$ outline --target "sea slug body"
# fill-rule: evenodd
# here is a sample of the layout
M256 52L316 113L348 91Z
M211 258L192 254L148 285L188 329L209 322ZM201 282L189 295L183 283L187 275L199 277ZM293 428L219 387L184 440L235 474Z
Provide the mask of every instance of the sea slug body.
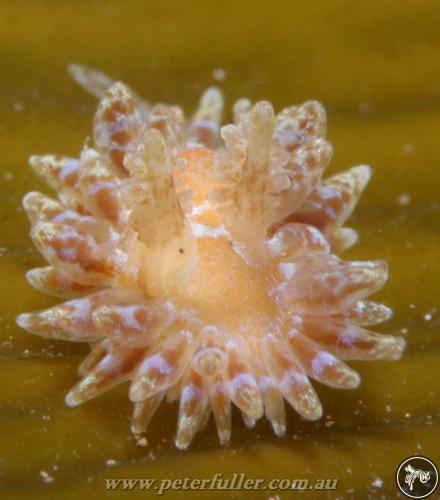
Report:
M384 322L392 315L388 307L365 299L382 287L388 278L385 261L345 261L336 255L357 242L357 232L344 226L371 176L370 167L362 165L323 179L323 173L332 156L332 147L326 139L326 117L322 105L314 101L286 108L276 115L270 102L241 99L234 104L234 123L220 127L224 99L216 87L206 90L192 119L185 120L181 108L162 104L150 106L122 83L115 82L99 72L77 65L69 67L76 81L101 100L94 118L93 148L87 142L78 158L50 155L30 157L30 166L58 193L57 201L39 192L28 193L22 202L32 224L31 239L49 265L26 273L31 286L66 301L50 309L18 315L17 322L25 330L47 338L89 343L90 352L79 367L80 381L67 393L66 404L76 406L123 382L130 381L129 396L134 405L131 428L134 435L141 438L162 400L180 402L175 445L184 450L213 414L222 445L231 439L231 402L242 412L245 424L252 427L264 414L279 437L286 431L285 400L303 419L314 420L321 418L323 409L310 379L334 388L351 389L358 387L361 377L344 362L348 360L397 360L406 345L402 338L372 332L364 327Z

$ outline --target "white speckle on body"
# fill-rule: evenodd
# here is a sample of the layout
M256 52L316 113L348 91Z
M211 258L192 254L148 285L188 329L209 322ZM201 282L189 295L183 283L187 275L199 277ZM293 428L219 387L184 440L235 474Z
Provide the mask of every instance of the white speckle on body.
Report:
M321 375L325 368L334 364L336 360L335 360L334 356L327 352L322 351L318 353L318 355L313 359L312 363L312 367L313 373L317 375Z

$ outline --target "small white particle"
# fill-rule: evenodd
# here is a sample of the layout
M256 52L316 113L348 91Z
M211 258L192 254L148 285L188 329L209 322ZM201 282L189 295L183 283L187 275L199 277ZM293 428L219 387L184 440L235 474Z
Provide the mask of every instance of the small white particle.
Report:
M407 193L402 193L398 198L398 203L403 206L408 205L410 201L410 195Z
M226 79L227 75L226 70L223 68L217 68L213 70L212 75L215 80L219 81L223 81Z
M415 151L415 145L411 143L407 143L403 145L402 150L405 154L409 154Z
M364 101L359 103L359 107L358 108L360 113L364 115L368 115L371 110L371 103Z
M372 486L375 488L382 488L384 483L383 484L383 480L379 478L377 478L372 482Z
M10 172L5 172L4 175L4 179L8 181L11 181L13 178L13 174Z
M49 483L53 482L54 478L47 473L46 471L42 470L40 472L40 476L41 476L44 482Z
M431 321L432 319L432 314L430 313L428 313L424 315L424 320L427 321Z
M148 442L146 438L142 436L143 437L137 436L135 436L136 442L137 445L141 447L146 447L148 444Z
M117 464L116 460L112 459L108 459L106 462L106 465L109 466L115 466Z

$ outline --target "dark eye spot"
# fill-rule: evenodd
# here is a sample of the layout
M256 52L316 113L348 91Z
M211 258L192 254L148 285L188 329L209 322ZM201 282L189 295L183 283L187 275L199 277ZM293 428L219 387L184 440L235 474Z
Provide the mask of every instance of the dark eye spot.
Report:
M179 248L179 253L182 254L185 252L183 248Z

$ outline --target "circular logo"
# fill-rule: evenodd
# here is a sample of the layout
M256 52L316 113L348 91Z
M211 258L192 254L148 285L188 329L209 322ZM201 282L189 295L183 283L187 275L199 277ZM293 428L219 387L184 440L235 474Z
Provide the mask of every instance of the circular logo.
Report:
M431 460L423 456L412 456L405 459L399 466L396 473L396 480L398 488L406 497L417 499L425 498L431 495L437 487L439 474L437 467Z

